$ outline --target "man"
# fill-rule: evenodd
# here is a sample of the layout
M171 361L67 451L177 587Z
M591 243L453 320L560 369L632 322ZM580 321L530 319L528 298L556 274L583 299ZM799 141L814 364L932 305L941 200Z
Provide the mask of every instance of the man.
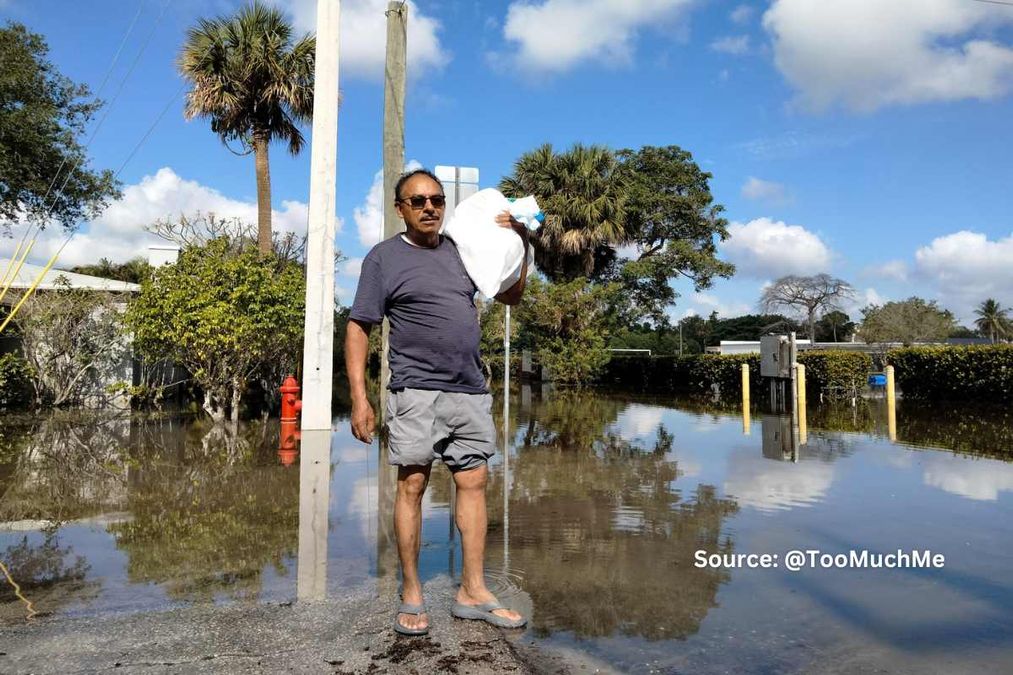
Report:
M456 522L461 534L463 567L461 583L452 612L456 617L483 620L501 627L520 627L527 621L518 614L501 606L485 584L483 569L487 523L485 492L488 472L486 460L494 454L496 434L491 417L491 401L480 366L479 343L481 334L474 303L476 288L466 272L453 241L439 234L445 211L445 198L441 182L431 172L421 169L404 174L395 187L394 204L407 230L375 246L364 259L347 330L345 352L352 402L352 432L358 440L371 444L375 418L365 391L365 370L370 329L387 315L390 321L389 356L391 373L387 409L390 464L399 466L394 516L396 537L402 572L402 602L393 624L397 632L409 635L426 635L429 626L418 571L422 500L434 459L441 459L451 471L456 485ZM525 286L528 234L525 227L505 212L496 217L499 226L512 228L525 243L525 261L519 282L495 298L506 304L518 304Z

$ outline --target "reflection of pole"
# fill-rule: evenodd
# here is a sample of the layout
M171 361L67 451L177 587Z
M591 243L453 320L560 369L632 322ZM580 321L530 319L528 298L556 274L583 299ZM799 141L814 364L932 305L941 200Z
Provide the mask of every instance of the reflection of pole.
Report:
M330 430L331 424L334 299L334 256L339 66L339 26L340 4L339 0L320 0L317 4L317 27L311 158L310 194L306 251L306 294L304 327L303 390L305 401L302 413L302 429Z
M503 551L503 571L505 576L509 567L509 497L510 487L509 456L510 452L509 433L510 365L510 343L511 337L510 308L508 304L505 309L505 329L504 342L505 348L503 418Z
M886 394L888 422L888 436L890 441L893 442L897 440L896 423L896 403L894 366L886 366L885 370L886 376Z
M397 467L388 463L388 446L385 435L381 432L377 467L377 575L381 594L386 596L394 592L397 585L398 558L394 528L394 507L397 485Z
M741 365L742 391L742 403L743 435L749 435L751 426L750 413L750 374L749 365L745 363Z
M307 430L302 433L301 448L298 539L297 597L301 600L322 600L326 594L327 562L328 511L329 499L331 434L329 430Z
M807 403L806 380L806 370L805 366L801 364L796 364L796 384L797 390L798 412L799 437L801 446L807 444Z

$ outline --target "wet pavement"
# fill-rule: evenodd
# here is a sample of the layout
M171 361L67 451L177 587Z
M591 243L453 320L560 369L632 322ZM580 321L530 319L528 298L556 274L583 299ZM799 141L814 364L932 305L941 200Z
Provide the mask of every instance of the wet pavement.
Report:
M0 578L0 672L63 672L112 668L230 671L391 672L661 672L1006 672L1013 655L1013 417L1005 410L902 403L892 419L878 400L810 408L802 437L790 418L753 411L746 420L732 404L617 394L562 392L522 387L494 412L506 449L491 462L487 577L498 597L532 617L528 630L506 632L449 619L448 604L460 571L460 548L453 526L450 474L437 467L425 501L421 569L433 615L432 637L418 642L395 637L390 627L398 584L391 521L394 480L377 447L356 443L339 417L333 434L304 436L298 453L290 453L276 423L252 422L233 430L182 418L73 414L0 420L0 558L22 589L21 598ZM760 568L699 565L698 554L883 553L924 549L945 556L944 567L912 569Z

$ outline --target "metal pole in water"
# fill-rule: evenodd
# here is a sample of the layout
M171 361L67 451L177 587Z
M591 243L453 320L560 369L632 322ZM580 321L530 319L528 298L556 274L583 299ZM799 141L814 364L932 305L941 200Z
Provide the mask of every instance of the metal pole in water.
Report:
M888 436L890 441L893 442L897 440L896 425L896 409L895 380L894 367L889 365L885 367L886 381L886 395L888 423Z
M750 413L750 372L748 364L741 364L742 391L742 403L743 435L749 435L751 426Z
M800 444L803 445L807 444L807 405L806 382L806 367L802 364L796 364L796 378L799 434Z

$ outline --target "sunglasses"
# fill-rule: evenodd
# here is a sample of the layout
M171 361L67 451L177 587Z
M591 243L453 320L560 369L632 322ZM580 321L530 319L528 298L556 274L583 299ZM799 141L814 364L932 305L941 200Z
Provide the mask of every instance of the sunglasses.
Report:
M397 201L403 203L407 202L413 210L419 211L425 208L426 202L430 202L434 208L440 209L444 207L446 203L446 199L445 195L433 195L429 196L423 195L415 195L410 197L400 199Z

